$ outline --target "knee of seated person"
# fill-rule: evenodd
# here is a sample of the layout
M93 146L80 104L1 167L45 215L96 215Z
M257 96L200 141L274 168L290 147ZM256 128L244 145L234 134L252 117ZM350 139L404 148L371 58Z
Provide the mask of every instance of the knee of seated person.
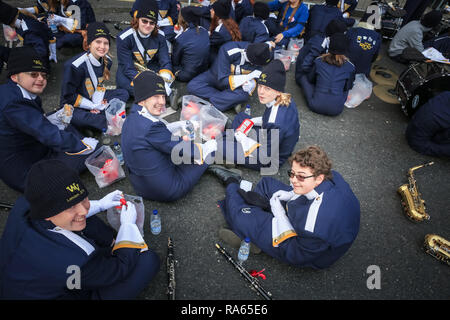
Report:
M151 250L143 251L140 255L141 262L145 265L145 270L148 270L153 272L157 272L160 268L160 261L159 257L155 252Z

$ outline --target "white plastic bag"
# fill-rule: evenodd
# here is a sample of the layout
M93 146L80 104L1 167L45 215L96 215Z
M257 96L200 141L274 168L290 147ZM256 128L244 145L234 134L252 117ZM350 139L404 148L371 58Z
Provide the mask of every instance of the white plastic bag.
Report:
M364 100L368 99L371 95L373 86L372 82L363 74L356 74L354 83L353 84L353 88L349 91L345 105L348 108L354 108L361 104Z
M292 52L292 56L291 60L294 64L300 51L304 44L304 40L302 37L301 39L295 38L291 38L288 45L288 51Z
M145 210L144 203L142 197L124 194L124 197L127 202L129 201L133 203L135 206L137 214L136 224L142 236L144 236L144 232ZM120 225L120 215L122 208L120 207L114 207L107 210L107 220L110 225L118 232Z
M196 137L199 133L202 139L207 141L214 137L221 135L224 130L228 118L220 111L208 102L192 95L185 95L183 98L180 120L190 120L199 131L196 129Z
M87 168L94 176L96 181L100 188L107 186L125 177L125 173L112 149L108 146L101 146L98 150L93 153L85 160L85 164Z
M126 110L125 112L126 103L116 98L115 98L110 101L108 106L105 110L105 114L107 121L108 128L107 130L107 134L114 136L120 135L121 133L122 127L126 117Z

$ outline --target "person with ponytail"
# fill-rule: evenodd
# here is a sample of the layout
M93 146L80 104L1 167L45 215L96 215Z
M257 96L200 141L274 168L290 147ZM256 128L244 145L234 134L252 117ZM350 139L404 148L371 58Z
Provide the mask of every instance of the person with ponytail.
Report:
M285 93L286 75L283 63L279 60L273 60L263 68L260 76L257 81L258 85L257 89L259 102L266 106L263 116L250 118L245 112L241 112L236 115L232 123L232 127L235 131L233 143L228 139L224 139L224 153L227 163L231 162L237 164L242 164L246 167L254 170L258 170L264 167L271 169L270 174L275 174L278 170L286 161L293 151L299 138L300 132L300 126L298 113L296 104L289 93ZM249 128L253 124L253 129L244 130L245 134L240 130L243 128ZM230 148L234 149L232 153L228 154L227 152ZM230 155L235 158L230 160ZM216 160L218 155L216 152Z
M183 31L175 37L172 59L172 62L175 73L176 79L183 82L187 82L199 74L207 70L208 66L209 53L210 43L208 31L199 25L202 8L192 6L188 6L181 9L180 15L178 19L178 22Z
M124 89L106 90L104 86L104 81L109 80L112 61L108 55L110 43L110 33L107 27L103 23L97 22L89 24L87 28L87 40L85 43L85 48L87 52L77 55L65 63L60 104L62 108L66 103L74 107L73 117L71 123L80 129L87 127L93 129L100 130L107 129L107 123L104 109L108 106L108 102L114 98L126 102L129 97L128 92Z
M211 16L210 33L210 64L212 64L216 58L219 50L222 45L227 42L234 41L241 41L242 37L240 32L239 27L235 21L231 18L230 14L231 8L231 4L230 0L218 0L213 3L210 9Z
M328 53L323 54L315 60L311 72L301 77L300 82L308 106L311 111L321 114L332 116L339 115L343 110L348 95L348 91L352 88L355 76L355 67L346 56L349 45L349 39L342 33L338 33L331 36Z

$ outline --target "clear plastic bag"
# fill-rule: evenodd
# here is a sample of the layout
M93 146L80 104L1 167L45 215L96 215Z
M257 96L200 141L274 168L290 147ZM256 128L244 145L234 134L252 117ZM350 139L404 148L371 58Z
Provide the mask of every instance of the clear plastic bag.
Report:
M300 51L304 44L304 40L302 37L301 39L295 38L291 38L289 42L288 47L287 49L292 53L292 57L291 60L294 64Z
M348 108L354 108L361 104L364 100L368 99L371 95L373 86L372 82L363 74L356 74L354 83L353 84L353 88L349 91L345 105Z
M276 59L280 60L283 64L285 68L285 71L288 71L290 67L291 61L292 63L293 54L292 52L287 50L282 49L280 50L276 50L274 53L274 59Z
M107 132L109 135L116 136L121 134L122 127L125 120L126 114L126 109L125 111L126 103L116 98L115 98L110 101L108 106L105 110L105 114L107 121L108 127Z
M125 178L125 173L112 149L108 146L102 146L93 153L85 160L85 164L87 168L94 176L96 181L100 188L110 185L115 182L121 179Z
M196 128L196 136L200 135L203 140L209 140L214 137L221 135L224 130L228 118L220 111L208 102L192 95L185 95L183 98L180 120L190 120Z
M129 201L133 203L135 206L137 214L136 224L142 236L144 236L145 207L142 197L124 194L124 197L127 202ZM114 207L107 210L107 220L110 225L118 232L120 225L120 215L122 208L120 207Z

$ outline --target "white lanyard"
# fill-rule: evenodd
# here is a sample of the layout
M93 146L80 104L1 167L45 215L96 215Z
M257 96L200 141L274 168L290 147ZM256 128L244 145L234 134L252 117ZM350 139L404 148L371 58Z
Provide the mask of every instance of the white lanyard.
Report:
M88 255L90 255L95 249L90 243L81 237L71 231L63 229L59 227L55 227L54 229L49 229L49 231L57 233L64 235L64 236L83 250Z
M145 58L146 62L150 61L151 60L150 57L146 53L144 48L137 35L136 31L133 28L133 36L134 38L139 51L142 57Z

